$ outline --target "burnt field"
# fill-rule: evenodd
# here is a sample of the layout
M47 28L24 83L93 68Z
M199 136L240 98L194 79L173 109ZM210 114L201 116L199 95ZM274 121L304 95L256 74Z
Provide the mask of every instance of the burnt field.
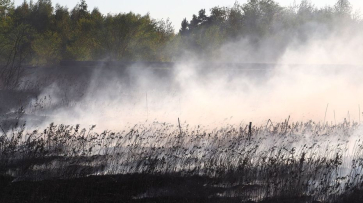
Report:
M299 120L297 114L284 114L284 119L249 118L248 110L254 113L255 100L233 100L234 96L245 99L246 95L258 93L271 94L269 78L274 77L275 64L198 64L192 73L185 71L178 73L178 65L169 63L129 63L62 62L59 67L34 67L26 70L18 89L1 91L0 150L0 202L207 202L361 202L363 186L363 143L359 109L358 113L349 112L342 118L324 102L322 118L309 117ZM222 122L206 123L210 120L217 120L218 116L229 116L231 112L245 117L236 117L237 123L230 117ZM329 78L344 71L341 66L317 67L331 70ZM208 100L200 105L196 96L207 91ZM268 110L277 106L272 100L264 104ZM299 71L302 65L294 65L291 69ZM317 70L313 65L303 69ZM297 94L304 91L293 87ZM228 82L216 82L220 77ZM292 95L293 92L286 91L283 95ZM205 104L213 104L202 111ZM221 99L225 97L232 98L232 101ZM209 115L219 111L224 114ZM278 76L279 83L285 81ZM190 86L195 80L199 83ZM273 94L271 98L281 96ZM200 113L207 116L198 117Z
M296 1L266 0L220 1L216 7L212 1L105 1L92 9L86 0L71 1L33 0L0 0L0 202L168 202L185 203L191 202L302 203L346 203L363 202L363 34L363 20L359 9L363 4L347 0L319 1L300 0Z
M64 201L71 202L123 201L130 202L187 202L330 202L361 201L362 177L362 158L363 148L360 136L354 133L360 126L356 123L344 123L332 126L313 123L291 123L287 121L283 123L271 124L262 127L254 126L249 130L249 126L229 126L211 131L198 128L181 127L165 124L136 125L128 130L120 132L107 131L100 133L93 132L92 129L83 129L78 126L51 125L45 130L28 133L21 130L1 136L1 170L2 176L1 193L3 202L20 202L26 200L34 202Z

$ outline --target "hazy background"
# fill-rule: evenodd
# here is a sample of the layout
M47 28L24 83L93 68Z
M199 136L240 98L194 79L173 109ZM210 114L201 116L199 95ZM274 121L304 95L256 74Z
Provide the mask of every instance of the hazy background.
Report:
M122 0L105 0L101 2L94 0L88 0L87 3L91 9L97 7L104 14L110 13L114 14L122 12L127 12L131 11L136 13L143 14L150 13L151 16L158 19L165 19L170 18L172 24L176 30L179 29L180 23L184 18L189 18L200 9L205 9L208 11L213 7L218 6L225 7L231 7L237 1L233 0L185 0L181 1L171 0ZM332 6L337 2L334 0L310 0L311 3L318 7ZM65 5L69 8L73 8L79 2L75 0L53 0L53 5L57 4ZM301 2L298 0L277 0L278 3L283 6L290 6ZM351 3L356 11L360 11L363 7L363 2L359 0L350 0ZM15 5L20 5L24 0L14 0ZM248 2L245 0L239 0L238 2L242 4Z
M0 59L5 65L3 88L7 91L38 91L38 95L30 100L24 111L28 114L46 117L45 122L39 124L29 119L28 123L43 127L51 122L69 124L97 125L99 129L119 129L141 122L163 122L176 123L179 117L184 125L204 125L213 128L229 124L252 123L263 126L269 118L274 122L282 122L290 116L290 122L313 120L319 122L337 123L359 121L363 104L363 89L360 81L362 77L363 31L362 21L348 1L342 0L328 7L318 7L308 1L298 3L293 7L284 7L273 1L251 1L226 7L213 7L211 11L200 9L195 15L187 17L182 24L173 30L165 21L157 21L152 16L133 13L120 13L107 16L92 8L92 4L78 4L75 8L53 7L50 1L39 1L9 9L10 14L1 16L7 21L0 36L9 43L0 50L3 55ZM91 67L86 66L66 67L58 64L67 61L113 61L130 62L128 66L111 68L106 63ZM18 81L16 71L25 64L33 71ZM151 66L139 61L154 62L170 62L170 66ZM20 41L15 53L13 43L14 39ZM17 59L9 62L8 58ZM11 76L15 80L7 80Z

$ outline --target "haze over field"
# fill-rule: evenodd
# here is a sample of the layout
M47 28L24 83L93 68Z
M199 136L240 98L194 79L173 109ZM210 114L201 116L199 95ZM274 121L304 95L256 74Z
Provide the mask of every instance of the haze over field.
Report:
M14 5L11 0L0 0L0 202L29 201L39 202L56 201L95 202L99 201L156 202L286 202L323 203L362 202L363 181L363 129L361 124L363 103L363 21L353 4L347 0L337 0L326 7L304 0L288 6L283 1L253 0L222 6L206 7L193 15L187 14L192 9L196 9L201 1L196 1L185 10L186 18L179 19L180 26L176 27L174 21L158 20L158 15L143 14L146 3L131 12L123 10L107 14L82 0L74 6L56 5L50 0L25 1ZM152 1L161 9L168 11L167 6L184 11L173 1ZM126 3L131 8L140 0Z
M363 38L361 34L363 30L362 22L349 1L341 0L329 7L318 7L309 1L298 2L292 6L268 0L241 2L229 7L214 7L207 11L203 9L189 19L184 19L177 35L168 21L156 21L148 15L143 16L132 13L124 13L104 15L97 9L90 11L87 2L81 1L72 9L58 5L54 8L51 1L43 0L36 2L24 3L15 7L7 1L3 24L4 29L2 37L4 42L1 59L5 68L2 77L13 78L4 81L2 85L5 89L29 87L31 80L41 95L33 99L26 109L26 113L49 116L43 124L47 126L50 122L72 124L97 125L97 129L117 129L147 120L152 121L175 123L178 118L192 125L208 125L212 128L226 124L252 123L263 126L269 119L280 123L290 116L291 121L341 122L345 119L351 121L359 121L363 94L360 80L362 73ZM91 60L106 61L124 61L128 62L151 61L174 62L174 66L163 71L152 69L146 64L134 64L122 73L101 66L90 72L81 70L59 69L63 77L45 75L43 82L35 75L21 80L10 71L22 65L56 67L59 62L68 60L87 61ZM11 41L16 37L20 43L15 53ZM241 69L231 67L227 68L228 64L244 64ZM43 109L34 106L45 105ZM79 82L73 83L81 76Z

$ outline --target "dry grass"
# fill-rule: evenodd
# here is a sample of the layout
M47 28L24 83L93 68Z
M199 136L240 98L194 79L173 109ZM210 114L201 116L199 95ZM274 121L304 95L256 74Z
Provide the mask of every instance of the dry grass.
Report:
M272 197L308 197L312 200L329 201L336 200L342 194L362 187L363 146L358 133L359 125L355 123L344 123L337 125L324 125L312 122L290 124L286 121L282 123L274 123L270 122L265 126L252 126L250 133L247 126L230 126L208 131L199 126L192 129L185 124L180 127L163 123L139 124L121 132L105 131L101 133L93 132L94 126L88 129L83 129L78 125L74 126L56 125L52 124L42 131L24 132L24 126L19 126L10 133L3 132L0 138L0 171L2 175L10 175L16 177L15 181L28 180L42 180L52 178L70 178L83 177L91 175L106 175L143 173L160 175L177 173L183 176L206 176L216 178L221 181L213 184L217 187L232 188L227 192L216 195L231 197L243 197L254 200L260 200Z

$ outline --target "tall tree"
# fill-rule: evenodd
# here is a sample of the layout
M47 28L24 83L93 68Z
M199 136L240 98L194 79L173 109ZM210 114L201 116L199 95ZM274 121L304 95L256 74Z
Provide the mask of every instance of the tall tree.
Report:
M187 35L188 31L189 27L188 29L189 25L189 22L185 19L187 18L184 18L181 24L181 29L179 31L180 34L184 36Z
M348 1L350 0L338 0L334 7L335 11L340 14L345 15L350 15L352 11L352 7L350 2Z
M51 26L53 26L53 14L54 8L53 8L51 0L39 0L33 5L31 5L31 12L29 17L31 21L30 23L37 31L38 32L44 32L50 29L55 29Z
M4 18L7 14L12 7L13 9L13 2L10 0L0 0L0 18Z

